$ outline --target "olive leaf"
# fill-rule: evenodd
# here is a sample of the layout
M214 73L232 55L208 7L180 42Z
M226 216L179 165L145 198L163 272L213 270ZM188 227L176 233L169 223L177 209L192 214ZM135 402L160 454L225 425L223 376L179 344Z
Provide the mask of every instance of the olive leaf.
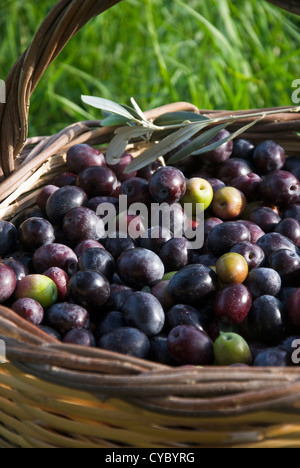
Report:
M213 125L213 127L196 137L171 157L168 163L173 164L182 160L191 155L200 155L216 148L240 135L266 116L277 114L278 109L256 112L240 113L211 118L207 116L185 111L167 113L157 118L154 122L147 120L145 115L133 98L131 98L132 107L125 105L120 105L110 100L82 95L83 102L111 114L104 118L101 125L114 126L119 126L115 132L115 135L108 147L106 157L108 164L117 164L130 141L134 139L150 139L154 133L158 142L145 151L128 166L125 171L127 173L138 170L153 162L181 145L209 126ZM211 143L214 136L229 125L248 118L253 119L257 118L220 141ZM282 112L300 112L300 107L293 106L289 108L282 108Z
M209 124L207 121L199 123L194 123L188 126L183 127L178 130L165 138L144 152L137 158L132 161L127 167L125 171L127 173L137 171L147 165L153 162L159 158L165 155L179 146L187 140L193 136Z
M227 123L219 125L208 130L196 138L189 144L179 151L169 159L168 164L173 164L179 161L184 159L189 156L195 151L200 149L204 145L212 140L219 132L227 127L231 123L227 121ZM221 145L220 142L216 142L217 147Z
M254 125L264 117L264 115L254 121L244 126L228 136L218 141L205 146L205 144L209 142L222 130L234 122L235 121L230 121L224 124L219 125L210 129L204 133L197 137L190 143L180 150L173 156L169 159L168 164L173 164L185 159L186 158L191 155L200 155L209 151L214 150L237 137L248 129Z
M106 117L106 118L102 120L102 126L116 126L130 124L131 121L132 120L125 117L120 116L120 115L111 114Z
M107 164L112 165L118 164L130 141L135 138L145 137L149 140L152 132L148 129L140 126L131 127L130 126L118 128L115 132L115 136L111 141L107 149L106 154L106 160Z
M125 118L135 121L136 119L131 113L122 106L109 100L103 98L87 96L81 96L82 101L87 104L91 106L111 113L116 114Z
M139 123L141 120L141 118L137 111L131 107L125 104L122 104L122 107L125 109L135 118L136 122L138 121Z
M205 153L205 152L213 150L223 145L223 144L233 140L253 126L265 117L265 115L262 115L254 121L242 127L236 131L231 133L229 136L223 139L218 142L214 143L199 150L194 152L193 155L199 155ZM235 122L233 121L228 123L231 124Z
M134 109L138 115L142 120L142 121L147 122L146 116L145 115L138 105L133 97L131 98L131 102L133 105Z

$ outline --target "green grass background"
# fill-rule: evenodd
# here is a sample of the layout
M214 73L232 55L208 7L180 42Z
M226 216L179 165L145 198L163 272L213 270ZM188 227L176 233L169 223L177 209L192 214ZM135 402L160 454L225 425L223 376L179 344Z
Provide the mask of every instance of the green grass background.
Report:
M101 96L122 103L127 103L132 95L144 110L178 100L190 101L200 108L219 109L244 109L286 105L292 105L292 82L300 77L299 60L300 32L300 18L272 6L263 0L123 0L120 4L91 21L67 46L45 74L32 98L30 113L30 136L51 134L78 120L101 117L99 112L81 103L80 94ZM0 78L4 79L14 62L30 42L43 18L54 4L56 0L45 0L37 2L32 0L2 0L0 6Z

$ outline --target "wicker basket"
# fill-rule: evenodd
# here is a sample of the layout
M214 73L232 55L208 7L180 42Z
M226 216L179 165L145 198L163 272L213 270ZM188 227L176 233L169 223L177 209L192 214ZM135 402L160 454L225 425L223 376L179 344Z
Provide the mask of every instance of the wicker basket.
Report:
M228 368L172 368L102 350L62 344L19 317L9 309L0 306L0 339L5 340L8 363L0 365L0 447L13 447L113 448L120 447L174 448L221 447L300 447L300 374L298 368L231 368L229 373ZM120 0L61 0L46 18L30 46L15 65L7 79L7 104L0 106L0 157L3 180L0 186L1 216L9 220L34 203L35 194L30 191L45 184L58 172L63 171L66 150L72 145L85 142L96 145L109 141L114 129L101 127L101 121L76 123L54 136L27 140L27 120L30 97L43 73L71 37L91 18L117 3ZM299 145L300 114L288 114L278 107L278 113L261 121L246 136L257 142L271 137L284 146L288 154L297 154ZM149 118L160 115L169 110L181 109L199 112L194 106L186 103L177 103L148 113ZM270 1L299 14L298 2ZM140 151L139 144L133 148Z

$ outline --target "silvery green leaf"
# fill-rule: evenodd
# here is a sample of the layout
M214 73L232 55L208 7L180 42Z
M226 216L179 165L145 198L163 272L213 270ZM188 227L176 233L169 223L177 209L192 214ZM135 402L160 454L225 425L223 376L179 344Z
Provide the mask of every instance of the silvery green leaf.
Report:
M265 116L260 116L259 118L236 131L230 134L230 135L223 139L205 146L205 144L212 140L218 133L229 125L233 123L233 121L230 121L224 124L219 125L210 129L193 140L191 143L180 150L168 161L168 164L174 164L182 160L191 155L200 155L209 151L211 151L234 139L261 120Z
M177 112L167 113L158 117L153 123L155 125L165 127L163 126L176 125L180 125L184 123L185 122L198 122L206 120L210 120L209 118L203 115L200 115L193 112L181 111Z
M115 135L109 145L107 149L106 156L106 160L107 164L111 165L115 165L120 161L121 157L125 151L131 139L145 136L150 137L148 130L139 126L140 127L123 127L116 130Z
M119 115L130 120L135 120L134 116L123 107L118 104L106 99L97 97L87 96L82 96L82 101L87 104L99 109L104 110L111 113Z
M135 109L125 104L120 105L131 114L135 119L139 121L140 120L140 116L139 115Z
M131 102L135 110L139 116L143 121L147 121L145 114L143 112L138 105L134 98L132 96L131 101Z
M164 156L171 151L193 136L199 131L209 124L210 122L205 121L200 123L191 124L180 129L168 136L164 139L144 152L137 158L133 160L125 170L126 173L136 171L155 161L160 157Z
M252 122L242 127L236 131L232 133L227 137L221 140L220 141L205 147L194 153L192 154L195 155L199 155L205 153L205 152L213 150L217 148L223 144L228 142L236 138L247 130L253 126L258 122L264 118L264 115L263 115L259 117L259 118ZM229 122L230 125L234 122Z
M231 123L229 122L222 124L215 127L211 128L196 138L190 143L180 150L169 159L168 164L173 164L184 159L192 154L195 155L199 153L195 152L208 142L212 140L220 131L228 126ZM216 142L217 147L220 146L219 142Z
M243 133L260 121L265 117L265 114L264 114L260 116L254 121L242 127L236 131L232 133L231 132L231 136L228 141L232 140L236 138Z
M112 114L109 115L109 116L102 120L102 126L110 126L125 125L130 123L131 121L132 120L118 115Z

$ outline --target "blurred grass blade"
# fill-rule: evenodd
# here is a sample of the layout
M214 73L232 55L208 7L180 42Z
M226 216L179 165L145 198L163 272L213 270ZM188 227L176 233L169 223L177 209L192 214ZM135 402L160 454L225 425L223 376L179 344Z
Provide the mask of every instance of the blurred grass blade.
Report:
M192 7L186 3L181 0L176 0L176 3L182 7L180 8L187 10L189 14L201 23L207 30L210 34L212 38L216 41L216 44L221 45L222 48L226 48L229 53L233 56L236 56L236 53L234 49L231 45L225 34L222 33L218 28L214 26L214 24L207 19Z
M198 122L206 120L206 121L210 120L209 118L203 115L200 115L193 112L182 111L178 111L178 112L167 113L160 116L153 122L153 124L158 126L179 125L185 122Z
M156 20L155 16L157 12L154 7L154 2L151 0L146 0L145 9L145 15L147 26L148 34L152 44L153 53L155 58L156 58L157 64L164 86L168 91L170 99L175 102L179 100L179 97L175 88L172 84L172 80L170 70L166 62L162 46L164 45L160 39L160 35L156 25Z
M87 104L93 107L115 114L119 115L126 118L130 120L135 120L135 117L128 111L122 106L112 101L103 98L88 96L82 96L82 101Z
M106 156L106 160L107 164L114 165L118 163L125 150L131 139L146 136L150 137L149 130L142 127L123 127L116 130L115 135L109 145L107 149Z
M72 117L81 118L83 118L89 120L93 120L94 116L90 113L85 110L69 99L63 96L61 96L53 92L49 91L48 94L51 99L56 101L60 103L61 106L65 107L65 108Z
M131 172L136 171L155 161L160 157L165 156L169 152L176 148L190 138L209 124L206 120L205 122L192 124L187 127L184 127L170 135L140 155L139 157L132 161L125 171L127 173Z
M78 119L78 114L50 96L47 92L51 91L67 98L92 114L94 119L99 119L99 111L80 102L80 94L98 96L120 103L127 102L128 97L134 96L142 110L153 109L178 100L190 102L202 109L214 110L223 109L233 110L271 108L291 103L291 84L299 75L299 65L300 17L285 12L265 1L253 0L198 0L182 1L151 0L147 1L129 0L120 3L116 9L110 10L109 14L100 15L75 36L48 70L46 79L41 80L31 99L29 130L31 136L55 134ZM53 6L55 0L44 0L40 2L16 0L1 0L0 5L0 51L0 78L4 79L17 59L30 44L38 26ZM112 14L112 20L107 19ZM228 44L232 50L230 54Z

